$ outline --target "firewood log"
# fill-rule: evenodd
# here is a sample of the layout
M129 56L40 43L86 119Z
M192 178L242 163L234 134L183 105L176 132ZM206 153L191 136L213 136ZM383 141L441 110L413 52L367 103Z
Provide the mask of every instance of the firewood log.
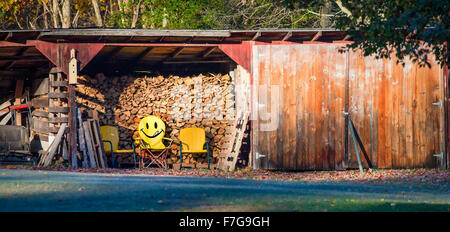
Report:
M93 77L87 76L80 76L76 90L78 92L76 101L79 107L98 110L100 124L116 126L119 131L119 149L131 149L131 139L139 136L136 130L141 119L146 116L155 115L162 117L166 124L165 136L176 141L170 148L168 159L171 164L179 163L179 147L178 139L180 128L199 127L212 136L209 140L212 154L210 158L211 163L217 162L217 157L224 140L226 132L232 129L232 118L226 118L226 114L234 114L235 106L231 76L227 75L210 73L184 77L176 76L158 76L154 77L144 76L133 77L125 75L119 77L106 76L100 72ZM191 164L207 164L206 155L198 155L189 155L185 162ZM188 97L178 96L172 96L172 88L179 85L186 85L189 92ZM133 162L133 155L123 155L118 158L119 162ZM221 91L215 91L209 87L213 85L218 85ZM189 104L192 106L190 111L186 108ZM195 96L203 96L196 100ZM191 119L185 120L187 117L191 115ZM179 106L174 104L182 102Z

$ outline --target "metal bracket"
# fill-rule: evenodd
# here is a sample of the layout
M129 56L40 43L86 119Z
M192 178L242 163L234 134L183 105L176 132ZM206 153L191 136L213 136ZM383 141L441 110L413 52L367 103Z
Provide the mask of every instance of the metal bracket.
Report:
M266 157L266 155L263 155L257 152L256 151L255 158L258 159L264 157Z
M433 154L433 156L438 158L443 159L444 157L444 155L442 151L441 153L435 154Z
M437 102L433 102L432 105L435 106L440 106L441 107L442 106L442 102L440 100Z

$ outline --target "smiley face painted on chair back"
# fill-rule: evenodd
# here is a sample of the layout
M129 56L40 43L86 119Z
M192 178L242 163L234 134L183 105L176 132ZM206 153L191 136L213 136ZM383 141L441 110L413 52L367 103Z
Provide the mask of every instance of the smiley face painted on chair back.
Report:
M148 144L153 145L161 142L164 136L166 129L165 123L159 118L155 116L151 115L144 118L140 121L138 128L141 139Z

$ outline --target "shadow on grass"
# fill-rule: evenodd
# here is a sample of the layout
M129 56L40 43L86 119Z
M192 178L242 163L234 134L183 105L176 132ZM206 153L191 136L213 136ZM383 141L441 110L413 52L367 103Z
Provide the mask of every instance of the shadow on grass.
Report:
M450 206L447 193L437 192L433 193L421 192L401 196L402 189L388 189L380 187L321 184L290 183L270 181L241 180L217 178L208 178L153 176L134 176L49 172L45 175L44 172L17 170L5 170L5 175L0 176L0 211L186 211L335 211L380 211L384 212L399 211L450 211Z

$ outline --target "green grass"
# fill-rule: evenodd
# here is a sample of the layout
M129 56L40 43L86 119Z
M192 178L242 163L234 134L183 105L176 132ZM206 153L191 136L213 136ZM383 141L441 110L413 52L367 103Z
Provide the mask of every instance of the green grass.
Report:
M418 201L414 201L406 199L386 199L382 198L378 199L372 198L330 198L326 196L306 196L304 197L280 196L280 198L274 199L269 199L262 197L243 198L230 201L217 202L213 204L186 210L189 211L258 211L266 212L270 211L315 212L450 212L450 205L438 202Z

